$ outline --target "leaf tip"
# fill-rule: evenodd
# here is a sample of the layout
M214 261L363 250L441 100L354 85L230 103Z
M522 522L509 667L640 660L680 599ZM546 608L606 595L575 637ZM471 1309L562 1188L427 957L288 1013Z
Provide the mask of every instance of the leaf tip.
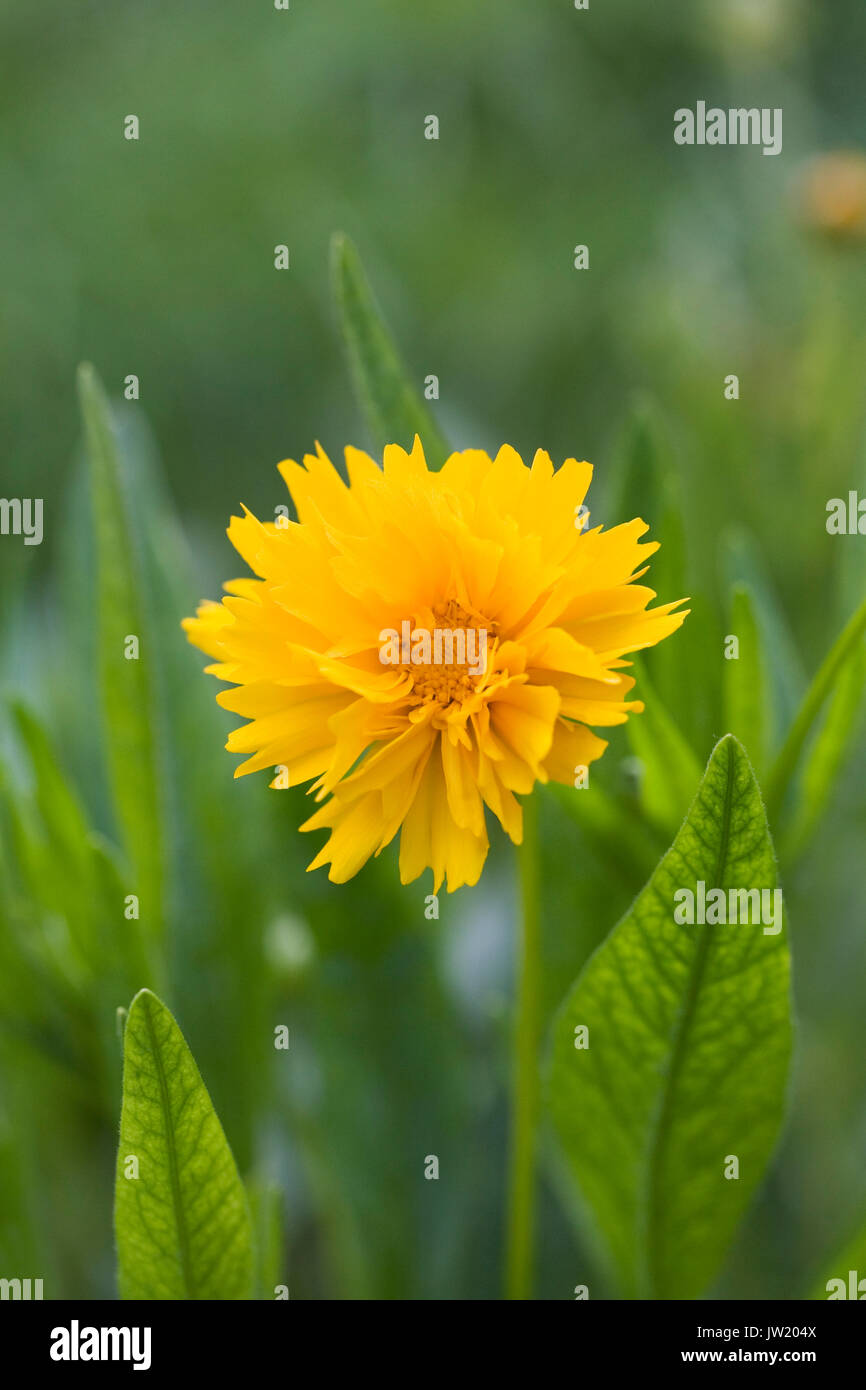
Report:
M142 1006L146 1000L158 1008L165 1008L158 996L149 987L144 987L136 992L130 1004L127 1016L127 1020L131 1017L133 1012L137 1006Z

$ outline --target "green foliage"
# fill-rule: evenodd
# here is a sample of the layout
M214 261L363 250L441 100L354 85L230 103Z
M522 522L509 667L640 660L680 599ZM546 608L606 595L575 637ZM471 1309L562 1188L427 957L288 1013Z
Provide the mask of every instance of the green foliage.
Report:
M192 1055L172 1014L152 992L142 989L132 1001L124 1033L123 1093L115 1195L115 1224L120 1292L124 1299L238 1300L252 1297L254 1283L253 1234L247 1198L224 1133Z
M812 681L789 729L782 747L770 771L767 786L768 810L772 818L781 812L788 788L796 772L801 753L816 720L830 692L841 677L853 680L856 687L862 656L862 641L866 625L866 598L864 598L828 653ZM841 709L837 706L832 728L840 729L840 717L849 728L852 722L850 710L851 698L850 692L845 698ZM833 757L831 745L825 745L818 751L819 765L818 777L823 776L821 769L821 755ZM853 668L850 678L846 673ZM831 734L831 740L839 736Z
M744 746L758 777L762 774L765 762L767 700L765 664L753 596L747 585L741 583L734 586L731 595L729 618L729 635L738 639L737 655L726 659L724 667L723 704L723 722L726 729L733 733Z
M645 581L667 602L687 595L687 552L685 519L676 452L669 425L654 398L644 392L635 399L623 429L613 467L613 489L605 524L609 528L631 517L640 517L650 527L646 540L657 543L660 548L651 559L649 573ZM688 679L688 669L673 644L663 643L648 655L646 663L655 687L666 705L681 698L684 674Z
M761 925L678 925L674 920L675 893L703 881L709 889L776 888L776 863L759 791L744 751L730 735L716 747L685 823L642 893L587 965L555 1021L548 1101L567 1159L608 1240L626 1296L682 1298L699 1296L713 1277L774 1149L784 1108L791 1041L789 959L785 933L766 935ZM731 1154L739 1160L739 1177L724 1176ZM578 1028L588 1029L587 1046L578 1046Z
M832 1294L837 1298L856 1298L859 1302L865 1296L860 1281L866 1278L866 1221L863 1221L849 1239L826 1262L819 1277L815 1281L808 1295L812 1300L827 1300ZM853 1282L850 1275L851 1270L856 1273ZM837 1282L831 1285L831 1281L842 1281L843 1289Z
M282 1228L282 1193L276 1184L260 1179L247 1183L247 1194L251 1218L255 1255L255 1297L261 1300L274 1300L276 1287L284 1282Z
M728 593L742 587L749 591L766 670L770 679L770 713L774 719L767 735L772 750L778 745L784 728L788 726L802 697L806 681L801 659L789 624L768 574L764 554L754 537L743 526L729 525L722 532L721 553L723 577Z
M700 778L700 765L676 724L651 686L645 668L636 658L634 663L640 697L645 703L644 712L630 719L627 726L629 742L635 755L640 761L640 799L647 820L660 831L671 833L679 826Z
M4 119L9 146L28 156L5 160L0 257L10 273L3 316L16 367L0 376L5 493L45 497L45 545L0 542L0 1273L45 1271L47 1297L113 1297L110 1171L120 1089L117 1011L148 981L178 1008L242 1172L275 1174L281 1193L252 1180L257 1298L291 1276L292 1298L485 1298L498 1297L514 855L496 829L480 890L441 897L439 920L424 917L424 886L400 887L392 848L344 887L306 873L305 798L233 776L221 747L232 724L178 630L179 619L240 571L222 529L242 501L262 516L283 496L271 464L320 438L333 457L360 431L328 304L326 238L336 226L331 285L370 442L421 437L434 464L454 445L585 455L597 469L588 504L607 527L640 513L661 545L644 580L665 600L688 596L689 618L675 637L638 660L645 714L616 729L587 789L541 788L542 1014L545 1023L653 873L688 807L710 748L729 730L742 741L766 793L790 899L800 1042L791 1121L777 1172L743 1222L720 1290L728 1297L800 1296L849 1212L862 1205L862 933L863 641L857 641L804 705L809 678L864 595L863 538L824 533L825 499L864 487L861 416L866 262L859 250L804 235L776 178L785 160L672 158L670 142L644 138L648 57L660 91L680 92L699 66L718 82L749 79L784 51L790 94L809 129L862 126L862 87L847 73L866 14L860 0L837 0L818 33L793 12L740 32L628 0L595 15L592 45L564 9L502 0L493 26L482 7L375 5L376 23L359 26L350 0L249 24L239 47L235 6L209 4L207 64L197 63L200 15L145 6L131 28L110 6L94 7L70 30L62 0L49 0L8 27ZM538 1296L568 1297L577 1267L607 1293L592 1212L551 1134L557 1179L540 1226ZM144 74L163 100L142 115L142 141L124 142L119 114ZM99 364L111 401L85 368L86 460L73 457L80 429L71 365L83 349ZM438 143L422 139L431 56L448 59ZM354 242L404 338L398 350L375 305ZM572 269L572 240L590 243L592 271ZM443 399L428 412L421 383L438 373ZM740 663L724 661L723 636L740 631ZM140 379L140 404L119 400L128 372ZM291 1051L274 1053L275 1024L291 1024ZM272 246L291 244L291 271L274 270ZM430 1149L442 1159L438 1183L420 1176ZM514 56L545 81L514 83ZM741 399L723 399L722 380L739 371ZM139 662L123 659L126 635L140 637ZM141 897L140 921L123 913L131 892Z
M85 363L79 370L79 390L87 440L97 559L99 643L99 661L108 764L114 804L129 861L134 867L134 889L141 906L141 919L152 939L160 937L163 926L164 869L163 864L164 821L160 789L161 754L155 729L155 684L154 661L137 563L137 545L124 492L114 425L109 404L94 369ZM135 653L129 643L138 644Z
M386 443L397 443L409 450L416 434L420 435L429 467L440 467L450 450L431 415L410 383L372 294L356 250L345 235L336 234L332 243L332 280L357 398L367 420L375 448L380 452Z
M799 794L783 846L785 856L792 859L804 850L829 803L835 786L845 769L845 761L862 717L864 690L866 686L866 650L861 646L853 650L837 676L835 688L829 698L826 715L805 757Z

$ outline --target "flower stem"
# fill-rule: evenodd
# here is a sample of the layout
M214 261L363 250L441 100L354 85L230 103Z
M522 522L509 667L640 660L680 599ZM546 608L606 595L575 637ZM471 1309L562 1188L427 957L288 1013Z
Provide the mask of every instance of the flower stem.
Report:
M506 1297L512 1300L531 1299L534 1258L535 1156L539 1098L540 898L538 796L528 798L523 805L523 841L518 856L520 899L521 906L516 976L517 992L513 1053L511 1144L507 1216Z

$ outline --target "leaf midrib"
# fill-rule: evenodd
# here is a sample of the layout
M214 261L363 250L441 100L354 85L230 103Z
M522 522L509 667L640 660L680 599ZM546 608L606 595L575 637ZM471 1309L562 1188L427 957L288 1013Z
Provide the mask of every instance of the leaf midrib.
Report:
M664 1078L664 1091L649 1145L648 1212L646 1262L650 1297L656 1296L658 1247L657 1232L660 1219L660 1194L659 1190L661 1159L670 1131L672 1109L677 1080L686 1052L686 1038L691 1026L704 973L710 942L714 928L713 924L704 924L692 966L687 994L675 1029L671 1061ZM720 887L728 855L734 784L734 747L728 741L725 798L722 820L722 832L713 887Z
M184 1284L191 1299L195 1298L194 1282L192 1277L189 1239L184 1216L180 1184L178 1159L174 1128L170 1107L168 1087L159 1044L154 1027L149 1004L145 1003L144 1011L145 1018L156 1068L165 1121L166 1147L168 1156L169 1178L175 1215L181 1266Z

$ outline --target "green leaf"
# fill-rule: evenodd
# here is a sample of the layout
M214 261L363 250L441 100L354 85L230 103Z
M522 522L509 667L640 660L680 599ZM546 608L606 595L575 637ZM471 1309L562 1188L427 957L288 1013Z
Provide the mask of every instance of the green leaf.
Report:
M29 755L35 780L36 804L47 831L57 863L58 872L67 879L84 877L87 872L89 828L85 816L60 767L46 732L36 716L20 702L13 704L13 714L18 731Z
M758 625L753 594L747 585L738 582L733 588L731 596L729 636L736 636L738 644L738 656L723 660L723 727L733 733L744 746L759 777L764 767L767 699L766 692L766 676L761 637Z
M846 752L859 724L866 685L866 651L862 644L853 650L838 676L835 688L830 697L826 716L806 756L790 827L786 832L782 844L783 858L794 858L806 845L828 804Z
M614 485L608 524L612 526L631 517L640 517L651 528L646 539L659 543L660 548L653 557L647 581L665 603L686 595L686 534L679 478L675 464L675 450L668 422L652 395L641 393L634 399L617 450L614 463ZM647 665L662 698L671 708L682 695L684 674L683 657L677 643L663 643L646 656Z
M763 925L681 925L674 921L675 892L688 889L776 889L776 864L760 794L745 752L731 735L717 744L684 825L639 897L585 967L555 1021L548 1091L551 1113L569 1165L609 1244L626 1297L691 1298L699 1296L714 1277L738 1223L769 1161L783 1116L791 1043L789 959L785 928L768 935ZM731 1155L739 1159L739 1178L724 1177ZM579 1024L588 1027L588 1048L577 1047Z
M669 426L653 396L641 394L633 402L617 450L614 466L614 487L611 499L611 525L615 524L614 518L641 517L651 528L650 538L662 544L652 563L653 578L668 601L681 595L685 584L685 533L678 475L674 463L675 453Z
M761 549L753 536L742 527L731 527L723 534L721 545L722 570L727 590L744 583L751 592L770 682L772 725L768 729L768 746L772 749L778 744L782 730L789 725L806 686L805 671L788 623L767 573Z
M256 1298L260 1300L273 1300L278 1286L284 1282L283 1267L282 1194L278 1186L263 1179L253 1179L246 1184L254 1237L255 1259L255 1282Z
M65 775L52 743L38 717L17 701L12 708L14 721L30 760L34 782L35 805L42 832L37 839L35 823L31 823L29 839L26 818L20 818L14 830L18 844L18 870L24 871L31 899L56 919L62 917L69 926L68 950L63 952L64 939L56 928L52 936L63 961L64 973L73 979L85 964L91 972L102 971L103 952L98 930L99 924L91 833L83 810ZM118 913L123 900L120 895L116 902Z
M127 855L136 875L128 890L139 895L142 927L154 937L161 931L163 907L163 845L161 796L158 771L158 742L155 731L155 686L154 653L149 640L137 560L137 546L124 495L119 454L108 400L93 368L86 363L79 368L78 383L87 441L98 567L100 676L110 784ZM138 659L127 659L127 638L138 638Z
M374 298L355 247L345 235L338 233L332 238L332 285L348 352L350 368L358 402L367 420L375 448L381 450L387 443L398 443L409 450L416 434L420 436L429 468L439 469L451 450L417 392L410 383L393 341Z
M858 653L866 627L866 599L864 599L839 636L820 667L808 689L770 773L766 788L767 812L773 823L782 809L787 791L797 769L802 751L824 702L848 663L858 658Z
M172 1014L152 992L142 989L132 1001L124 1035L123 1095L115 1193L115 1225L120 1293L123 1299L240 1300L253 1297L253 1236L246 1195L231 1152L195 1062Z
M627 727L628 738L634 754L643 765L640 794L642 809L652 824L667 834L672 834L680 825L701 777L700 764L676 724L651 686L644 665L635 657L633 664L637 685L634 694L646 702L644 712L630 717Z

